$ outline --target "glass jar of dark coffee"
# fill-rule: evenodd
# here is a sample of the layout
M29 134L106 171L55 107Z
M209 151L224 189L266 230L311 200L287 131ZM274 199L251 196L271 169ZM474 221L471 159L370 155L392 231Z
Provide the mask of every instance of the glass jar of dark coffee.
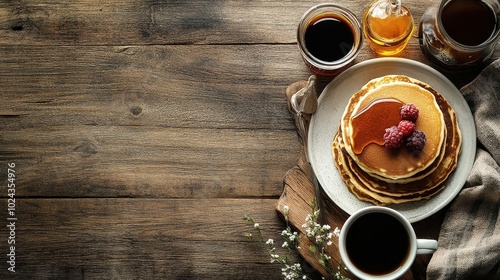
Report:
M305 64L315 73L321 75L334 75L338 73L350 64L358 54L362 44L362 31L360 23L354 14L344 7L334 4L325 3L317 5L311 8L304 14L299 23L297 34L298 45Z
M438 65L448 69L462 69L478 65L491 57L500 38L500 0L442 0L438 7L434 7L427 10L421 17L419 28L419 43L424 54L432 61Z

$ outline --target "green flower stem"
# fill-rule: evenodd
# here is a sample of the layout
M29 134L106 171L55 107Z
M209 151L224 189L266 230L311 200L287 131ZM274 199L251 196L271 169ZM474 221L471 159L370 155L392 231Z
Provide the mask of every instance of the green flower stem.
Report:
M271 259L271 263L278 263L282 265L282 274L285 279L311 279L303 272L302 267L299 263L293 264L290 263L290 257L292 253L297 253L299 249L299 242L298 233L293 231L290 226L288 217L289 211L288 206L284 206L284 215L287 228L280 233L284 241L281 247L286 252L282 255L278 254L277 249L274 244L274 240L270 239L265 240L260 226L254 219L247 215L242 216L244 220L253 227L255 234L245 232L244 236L250 240L256 240L265 244ZM306 231L306 236L312 244L309 248L314 255L318 254L318 261L328 275L328 279L337 280L343 280L350 279L343 276L339 266L336 272L332 269L330 261L331 257L326 252L326 247L332 244L331 240L333 236L338 236L340 231L336 228L332 233L330 225L321 225L317 223L319 212L314 198L311 205L311 214L307 215L306 222L303 226Z

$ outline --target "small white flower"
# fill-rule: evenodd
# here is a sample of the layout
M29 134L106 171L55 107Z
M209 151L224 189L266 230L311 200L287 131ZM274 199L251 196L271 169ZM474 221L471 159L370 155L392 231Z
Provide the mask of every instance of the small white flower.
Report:
M340 229L336 227L332 232L332 228L329 224L322 225L316 222L320 212L317 210L306 216L305 222L302 226L306 232L306 236L313 242L315 247L308 247L312 252L320 254L320 261L325 263L332 258L325 252L326 246L331 246L333 243L331 239L334 235L338 237L340 236ZM277 252L273 239L269 239L264 243L268 246L267 250L271 258L270 263L278 263L285 266L281 268L284 279L292 279L296 280L301 279L309 279L308 276L303 274L301 264L289 264L288 255L281 257ZM291 228L288 225L288 215L290 208L288 205L283 205L283 208L287 224L287 228L281 232L281 236L284 240L282 247L289 251L290 250L299 250L303 249L298 245L298 232L293 232ZM244 217L247 222L254 223L254 227L258 232L259 236L262 240L260 225L248 217ZM336 274L329 274L334 276L334 279L349 279L341 276L340 265Z
M316 243L319 243L317 244L322 243L323 240L322 240L321 236L317 236L316 239Z

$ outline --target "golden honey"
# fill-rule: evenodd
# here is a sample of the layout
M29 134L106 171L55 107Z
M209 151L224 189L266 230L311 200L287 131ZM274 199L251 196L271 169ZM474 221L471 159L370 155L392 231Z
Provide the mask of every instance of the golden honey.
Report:
M376 0L365 11L363 19L363 31L368 44L377 54L384 55L394 55L400 52L405 48L412 36L414 29L414 22L411 13L406 7L402 6L400 0Z

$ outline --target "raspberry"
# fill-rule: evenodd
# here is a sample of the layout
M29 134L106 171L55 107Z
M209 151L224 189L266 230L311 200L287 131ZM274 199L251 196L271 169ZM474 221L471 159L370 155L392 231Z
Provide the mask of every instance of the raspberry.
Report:
M412 122L407 120L403 120L399 122L398 127L397 125L398 130L402 132L404 137L410 136L413 132L415 129L415 123Z
M417 107L412 103L409 103L401 107L401 118L404 120L408 120L414 122L417 120L419 113L419 111Z
M404 143L403 133L402 132L398 130L397 126L392 126L392 127L385 129L384 140L385 141L384 146L389 149L393 149L401 147Z
M426 139L425 133L419 130L415 130L406 140L406 144L407 148L411 151L422 151L425 145Z

